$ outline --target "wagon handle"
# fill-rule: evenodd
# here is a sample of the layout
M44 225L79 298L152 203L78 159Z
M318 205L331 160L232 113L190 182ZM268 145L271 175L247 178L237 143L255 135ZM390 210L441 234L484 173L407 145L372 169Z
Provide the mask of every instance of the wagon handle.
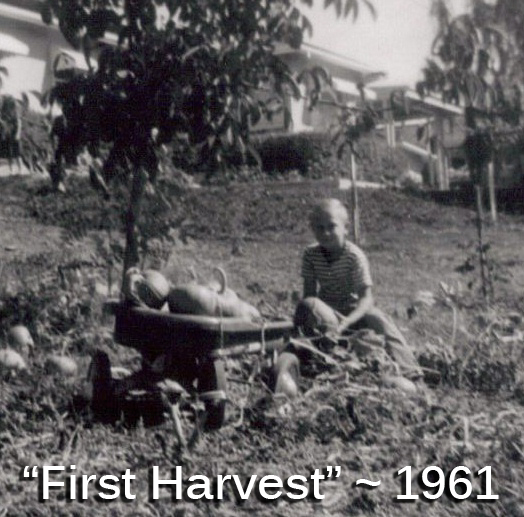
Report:
M219 293L217 294L223 294L226 292L227 286L227 276L225 270L221 267L217 266L213 268L213 272L218 274L217 275L220 283L220 288L217 292Z

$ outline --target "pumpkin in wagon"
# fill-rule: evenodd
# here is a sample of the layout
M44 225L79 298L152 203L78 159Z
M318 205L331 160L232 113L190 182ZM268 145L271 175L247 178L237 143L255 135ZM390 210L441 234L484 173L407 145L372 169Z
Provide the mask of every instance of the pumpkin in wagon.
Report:
M261 318L260 312L254 306L239 298L233 290L227 288L227 279L224 271L220 268L215 268L220 274L221 282L218 288L213 285L203 285L195 283L191 283L175 287L170 292L168 296L168 302L169 308L171 313L198 315L220 317L237 317L252 321Z

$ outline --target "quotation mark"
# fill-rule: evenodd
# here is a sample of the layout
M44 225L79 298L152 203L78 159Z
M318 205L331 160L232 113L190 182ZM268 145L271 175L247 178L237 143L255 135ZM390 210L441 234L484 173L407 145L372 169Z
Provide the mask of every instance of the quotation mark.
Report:
M341 467L339 466L334 466L336 467L330 466L326 466L326 473L325 477L333 477L337 478L340 476L341 472Z
M26 478L30 477L34 478L38 477L38 466L32 466L34 467L26 466L25 465L23 473L23 477Z

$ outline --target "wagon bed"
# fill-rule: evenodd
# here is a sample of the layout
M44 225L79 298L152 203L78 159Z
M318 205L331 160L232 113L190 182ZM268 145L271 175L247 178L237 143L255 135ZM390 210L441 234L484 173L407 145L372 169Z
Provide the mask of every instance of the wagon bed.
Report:
M271 351L279 348L284 338L290 335L293 328L292 322L288 320L261 322L252 322L239 318L224 318L170 313L143 307L138 307L115 300L106 303L106 309L115 316L115 328L114 337L116 342L124 346L135 348L149 358L167 353L188 355L207 356L216 358L248 353Z

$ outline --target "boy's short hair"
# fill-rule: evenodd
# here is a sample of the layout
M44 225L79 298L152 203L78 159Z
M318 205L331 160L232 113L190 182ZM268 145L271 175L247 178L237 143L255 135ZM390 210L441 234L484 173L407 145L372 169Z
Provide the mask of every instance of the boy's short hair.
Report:
M345 225L349 222L349 217L347 209L341 201L335 198L325 198L315 204L312 209L310 213L309 218L310 225L314 225L320 215L328 213L336 214Z

